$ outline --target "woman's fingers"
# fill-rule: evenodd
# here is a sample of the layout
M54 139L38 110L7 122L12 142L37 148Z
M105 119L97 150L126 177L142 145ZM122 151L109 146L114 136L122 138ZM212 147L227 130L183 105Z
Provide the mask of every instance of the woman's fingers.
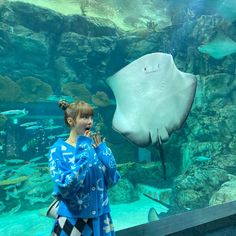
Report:
M101 142L100 132L98 130L97 139L98 143L102 143Z
M91 131L87 130L84 132L84 136L91 137Z
M90 130L86 130L84 133L84 136L91 137L93 138L94 142L93 146L95 147L99 145L100 143L105 141L106 139L106 137L104 137L101 141L101 136L99 130L98 133L96 133L92 134Z
M93 137L96 147L99 143L99 140L97 135L96 133Z
M99 131L96 135L96 132L93 136L93 138L95 146L97 146L101 143L101 136ZM105 141L105 136L102 140L103 141Z

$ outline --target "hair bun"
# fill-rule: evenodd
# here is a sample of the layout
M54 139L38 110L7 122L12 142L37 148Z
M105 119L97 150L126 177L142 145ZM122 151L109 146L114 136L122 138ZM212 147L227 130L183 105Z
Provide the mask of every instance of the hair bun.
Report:
M58 106L63 110L66 110L69 106L70 105L67 101L63 100L62 100L58 102Z

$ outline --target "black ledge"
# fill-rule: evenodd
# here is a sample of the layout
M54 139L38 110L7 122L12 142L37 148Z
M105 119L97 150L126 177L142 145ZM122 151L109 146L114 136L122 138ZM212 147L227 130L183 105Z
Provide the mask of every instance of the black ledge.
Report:
M116 236L160 236L164 235L177 236L201 236L205 235L210 236L218 236L229 235L236 236L236 201L230 202L214 206L198 209L166 217L156 221L144 224L121 230L116 231Z

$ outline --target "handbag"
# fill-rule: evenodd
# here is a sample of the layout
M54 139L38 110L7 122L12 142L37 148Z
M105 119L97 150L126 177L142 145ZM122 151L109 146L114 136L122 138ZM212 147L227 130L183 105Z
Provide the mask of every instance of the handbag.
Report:
M47 213L46 211L46 216L50 218L57 219L58 215L58 212L57 214L58 210L60 201L59 199L54 199L54 200L50 205L48 208Z

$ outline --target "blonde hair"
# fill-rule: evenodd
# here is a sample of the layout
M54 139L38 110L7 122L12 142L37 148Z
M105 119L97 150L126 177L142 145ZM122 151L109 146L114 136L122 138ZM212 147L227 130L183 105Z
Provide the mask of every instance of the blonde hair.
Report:
M58 102L58 106L63 110L64 110L64 121L66 125L70 127L69 122L68 124L67 118L70 117L75 121L77 116L79 115L80 117L85 115L92 116L93 116L93 108L87 103L83 101L77 101L72 103L68 103L66 100L62 100Z

